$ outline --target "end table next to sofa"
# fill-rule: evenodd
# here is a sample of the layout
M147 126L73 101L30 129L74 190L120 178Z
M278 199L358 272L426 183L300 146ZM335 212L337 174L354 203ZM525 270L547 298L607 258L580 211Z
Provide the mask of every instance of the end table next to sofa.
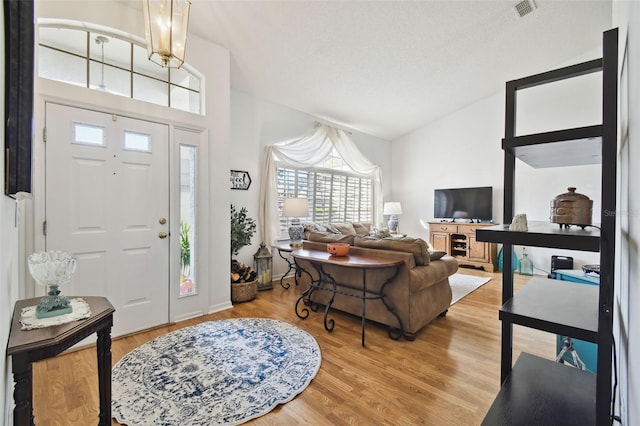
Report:
M288 269L282 276L280 279L280 284L283 288L288 289L290 288L290 284L283 281L293 270L295 283L297 286L297 276L298 278L297 269L295 263L291 257L292 252L300 248L292 246L287 242L283 243L279 243L272 246L273 249L277 250L279 256L287 263ZM283 255L284 252L287 255Z

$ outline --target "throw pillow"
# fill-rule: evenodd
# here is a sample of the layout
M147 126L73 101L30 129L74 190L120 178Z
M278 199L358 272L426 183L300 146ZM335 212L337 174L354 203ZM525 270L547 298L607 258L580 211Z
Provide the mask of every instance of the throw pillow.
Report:
M307 238L310 241L320 242L327 243L335 242L346 243L350 245L353 245L355 235L346 235L335 233L327 232L323 233L319 232L310 232Z
M354 230L355 228L356 235L364 236L369 235L369 234L371 230L371 224L369 223L360 223L354 222L353 224Z
M378 238L378 239L390 237L391 235L389 231L385 228L379 228L373 227L371 230L369 235L372 237Z
M433 261L438 260L448 253L444 252L446 251L436 250L430 250L429 253L430 257L430 261Z
M336 223L329 226L334 229L335 229L338 233L346 235L356 235L356 231L352 223Z
M323 225L318 223L312 222L304 222L306 223L302 223L305 232L326 232L327 228Z

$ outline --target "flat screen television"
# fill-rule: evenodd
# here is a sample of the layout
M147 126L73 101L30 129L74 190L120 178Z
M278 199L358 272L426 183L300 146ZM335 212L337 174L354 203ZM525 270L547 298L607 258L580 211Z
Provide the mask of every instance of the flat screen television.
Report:
M479 221L492 221L492 187L471 187L467 188L434 189L434 218L439 219L450 219L455 221L457 219L467 219Z

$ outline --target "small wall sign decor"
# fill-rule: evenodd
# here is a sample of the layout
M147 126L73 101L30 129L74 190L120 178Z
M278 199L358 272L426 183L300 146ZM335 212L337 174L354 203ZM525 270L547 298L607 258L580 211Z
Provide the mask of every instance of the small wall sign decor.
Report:
M230 179L231 189L248 190L251 183L251 179L248 171L231 170L230 175Z

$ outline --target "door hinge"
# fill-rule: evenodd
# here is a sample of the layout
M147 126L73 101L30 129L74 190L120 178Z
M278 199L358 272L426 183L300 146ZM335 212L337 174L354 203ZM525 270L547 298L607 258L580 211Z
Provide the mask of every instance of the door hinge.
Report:
M42 228L43 235L47 236L47 221L45 221L47 220L43 221Z
M43 142L46 143L47 141L47 130L45 126L43 129Z

